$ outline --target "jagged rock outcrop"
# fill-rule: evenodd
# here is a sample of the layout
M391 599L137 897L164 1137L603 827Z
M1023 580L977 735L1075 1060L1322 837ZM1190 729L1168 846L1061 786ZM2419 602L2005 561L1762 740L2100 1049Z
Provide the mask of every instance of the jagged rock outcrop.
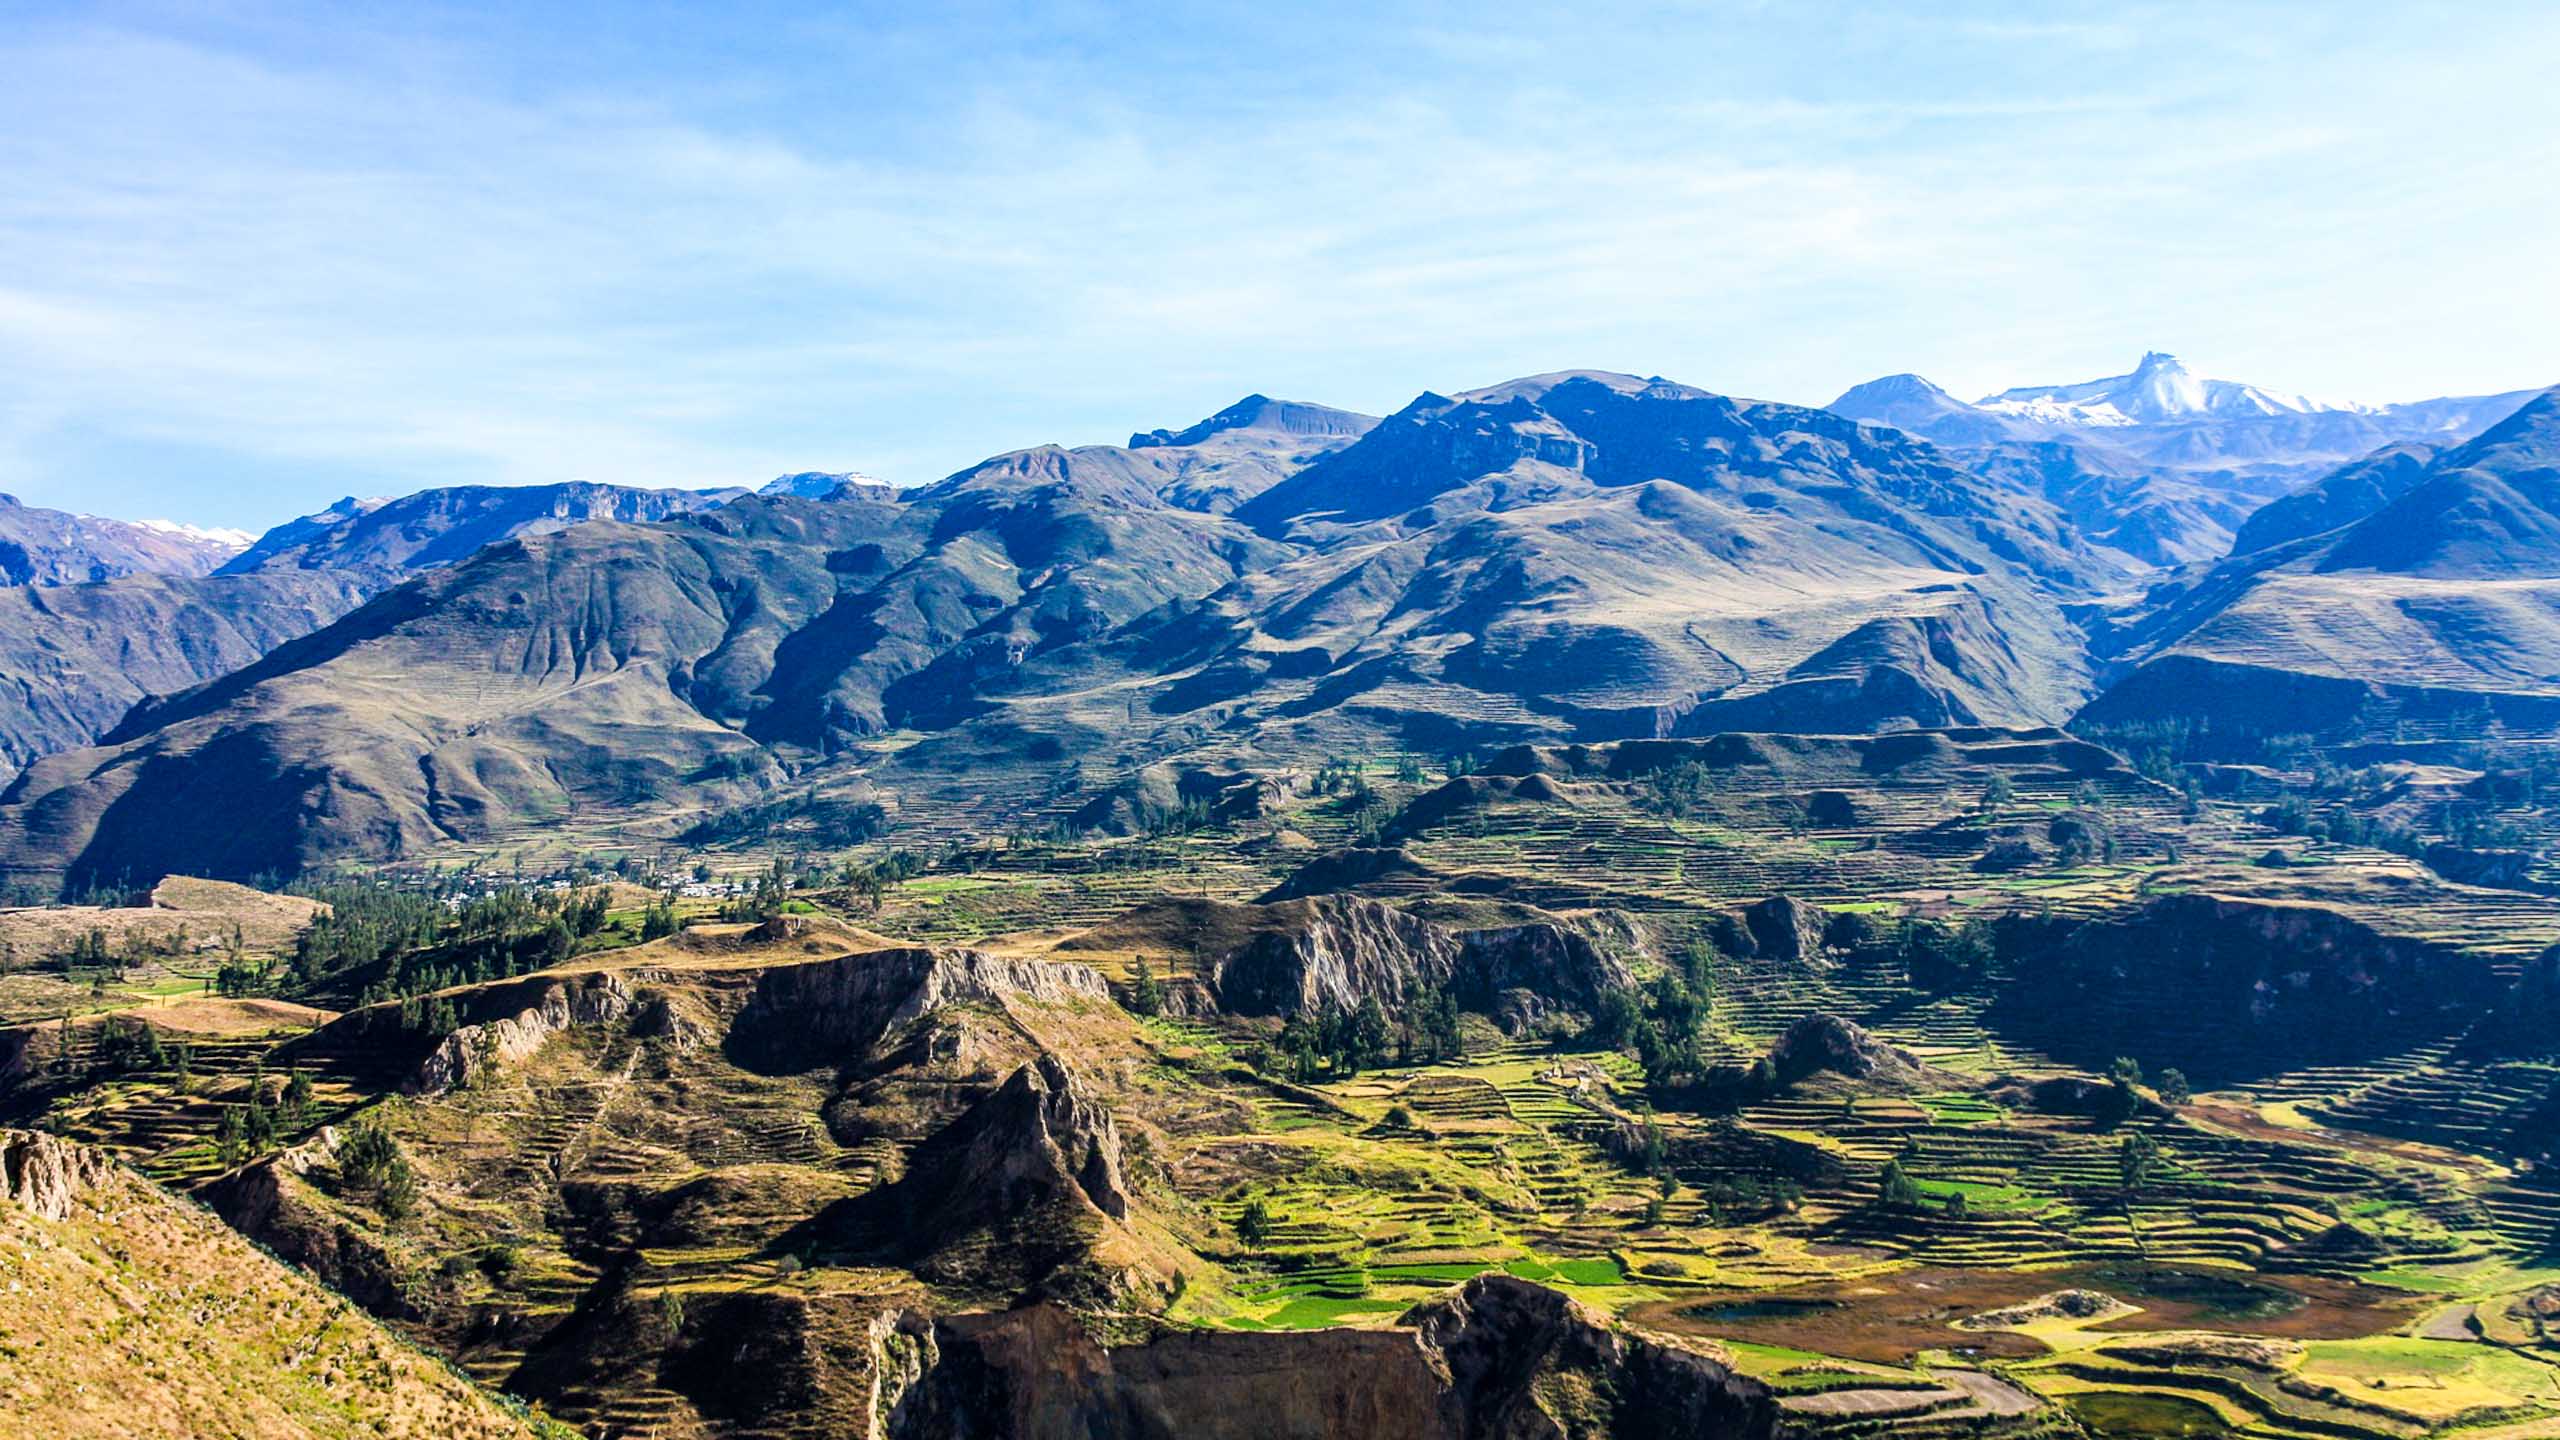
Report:
M0 1198L49 1221L68 1220L75 1200L104 1178L112 1162L102 1153L43 1132L11 1129L0 1130Z
M801 1068L863 1061L934 1012L954 1005L977 1004L1001 1007L1019 1001L1054 1004L1109 1000L1109 991L1100 973L1086 965L1003 956L968 949L903 946L759 971L752 994L730 1028L726 1044L732 1057L764 1067Z
M376 1316L388 1320L417 1319L423 1313L416 1294L405 1284L400 1267L379 1240L340 1216L311 1188L310 1173L334 1160L342 1135L332 1126L304 1142L245 1164L201 1187L197 1197L237 1231L308 1272Z
M885 1440L984 1434L1027 1440L1497 1440L1606 1435L1622 1440L1757 1440L1778 1433L1778 1406L1768 1389L1701 1351L1619 1328L1562 1295L1510 1277L1489 1274L1410 1312L1395 1329L1256 1334L1169 1330L1135 1344L1106 1345L1067 1313L1046 1305L991 1315L904 1317L881 1328L876 1437Z
M1763 957L1793 966L1820 966L1826 963L1824 939L1830 918L1826 910L1790 896L1778 895L1757 902L1732 917L1720 928L1719 938L1730 952L1745 957Z
M1015 1071L1002 1086L915 1148L900 1179L830 1208L813 1221L814 1239L839 1249L895 1257L929 1281L982 1293L1092 1298L1096 1287L1122 1298L1140 1278L1106 1272L1094 1253L1111 1229L1131 1216L1131 1197L1123 1176L1119 1128L1108 1110L1055 1056L1046 1053Z
M630 1015L634 1001L630 986L618 972L599 972L547 986L536 1003L512 1015L463 1026L448 1034L419 1066L406 1087L413 1094L434 1096L471 1082L491 1066L515 1065L531 1057L553 1036L569 1029L609 1024Z
M1466 928L1441 924L1377 900L1347 895L1321 895L1257 904L1175 899L1143 906L1080 936L1065 949L1089 953L1167 951L1185 958L1179 969L1198 986L1177 991L1177 999L1237 1015L1288 1016L1352 1010L1372 999L1392 1012L1423 987L1447 989L1460 1007L1480 1013L1533 1018L1540 1010L1504 998L1522 990L1553 1004L1587 1010L1603 991L1631 983L1624 965L1571 925L1552 919Z
M1774 1073L1781 1083L1792 1085L1824 1072L1862 1083L1866 1088L1905 1089L1931 1081L1933 1073L1917 1055L1878 1039L1860 1026L1837 1015L1815 1012L1798 1018L1767 1052Z

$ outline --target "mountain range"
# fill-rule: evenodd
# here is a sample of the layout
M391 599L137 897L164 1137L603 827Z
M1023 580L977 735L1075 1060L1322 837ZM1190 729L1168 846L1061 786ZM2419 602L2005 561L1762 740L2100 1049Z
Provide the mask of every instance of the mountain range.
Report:
M1824 409L1733 399L1661 379L1572 370L1416 400L1384 419L1253 395L1192 426L1135 433L1126 444L1016 450L905 493L856 475L810 471L749 491L462 487L339 505L274 529L202 579L138 576L8 592L0 664L24 698L0 712L0 752L23 768L0 801L0 865L23 875L276 874L601 826L627 838L825 832L830 817L936 830L1133 812L1100 803L1151 773L1224 773L1360 750L1479 751L1521 741L2163 719L2208 710L2230 725L2269 725L2267 674L2334 696L2315 715L2334 728L2476 713L2537 727L2560 677L2552 616L2554 398L2532 392L2381 407L2326 406L2265 388L2202 380L2156 353L2126 376L1959 401L1914 375L1869 382ZM117 633L180 637L114 654Z

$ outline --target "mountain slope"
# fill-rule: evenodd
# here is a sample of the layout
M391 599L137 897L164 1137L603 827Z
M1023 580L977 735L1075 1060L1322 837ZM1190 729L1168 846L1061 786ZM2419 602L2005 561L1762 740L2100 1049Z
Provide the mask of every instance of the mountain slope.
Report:
M15 497L0 493L0 585L61 585L93 582L138 574L198 577L216 570L247 543L247 537L158 522L130 522L24 505Z
M197 690L140 705L99 747L37 761L0 798L0 865L19 873L240 875L501 843L785 839L838 849L894 824L918 839L1103 812L1123 781L1351 754L1760 729L1856 733L1908 726L2053 724L2096 689L2081 623L2170 547L2127 515L2103 538L2071 515L2148 484L2090 449L2050 455L2014 441L1987 475L1900 431L1634 376L1564 371L1414 403L1380 423L1257 399L1133 446L1039 447L996 457L895 501L753 497L648 525L599 522L503 542L389 591L335 625ZM2282 546L2114 630L2132 659L2208 651L2235 628L2266 653L2337 649L2347 627L2392 624L2434 635L2398 648L2422 671L2459 649L2478 684L2535 686L2547 671L2527 589L2476 594L2403 565L2428 593L2371 615L2370 585L2325 580L2318 556ZM2466 451L2471 499L2439 507L2433 550L2477 570L2462 534L2506 516L2492 547L2536 544L2535 471L2495 460L2487 437ZM2344 586L2310 621L2204 623L2279 568L2296 583ZM2499 444L2540 444L2531 426L2506 426ZM2407 545L2435 531L2395 517Z
M2235 535L2230 552L2244 555L2331 530L2365 518L2408 491L2425 477L2439 451L2419 442L2400 442L2371 453L2253 512Z
M2531 398L2532 390L2374 406L2330 404L2268 388L2196 376L2173 356L2152 351L2127 374L2071 384L2016 387L1968 405L1916 376L1891 376L1848 390L1829 407L1853 418L1894 426L1969 455L1993 446L2025 440L2095 447L2155 478L2198 484L2243 506L2270 500L2336 468L2395 443L2458 444L2489 428Z
M221 567L221 574L240 574L273 569L330 569L360 572L386 581L426 568L458 562L490 543L522 535L546 533L591 520L650 521L713 506L746 492L735 489L706 491L654 490L581 482L532 486L459 486L430 489L388 501L341 500L327 509L274 528Z
M366 589L355 577L334 571L189 578L135 575L97 584L0 587L0 774L12 774L39 757L96 742L145 697L189 688L255 661L282 643L318 628L357 606Z
M73 1437L201 1435L483 1437L531 1436L534 1429L444 1365L412 1349L338 1296L256 1248L207 1211L161 1191L97 1153L41 1133L0 1129L0 1274L5 1276L8 1364L0 1369L0 1397L17 1433Z
M2306 514L2354 513L2397 487L2399 493L2351 524L2238 554L2192 583L2160 596L2156 611L2136 622L2136 667L2087 710L2085 718L2107 723L2210 718L2234 730L2283 728L2353 734L2388 726L2438 727L2462 715L2540 733L2560 726L2560 390L2545 393L2472 441L2438 455L2412 475L2403 456L2344 473L2311 497Z
M1206 593L1275 552L1231 523L1169 507L1148 489L1055 452L1030 452L947 482L919 504L755 498L655 526L598 522L509 540L387 592L339 622L210 685L142 708L100 748L51 757L26 770L6 794L0 860L22 865L61 856L85 873L164 872L191 854L225 875L294 870L335 857L393 857L538 826L646 812L665 826L692 823L708 808L746 803L784 777L777 757L821 758L864 736L967 714L982 682L1050 649L1088 639L1184 593Z

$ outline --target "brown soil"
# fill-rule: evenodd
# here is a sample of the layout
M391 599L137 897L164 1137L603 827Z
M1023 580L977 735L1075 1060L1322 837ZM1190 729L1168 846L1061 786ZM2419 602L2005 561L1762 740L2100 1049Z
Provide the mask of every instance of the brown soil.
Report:
M1954 1329L1956 1319L2037 1299L2060 1288L2089 1288L2116 1295L2143 1309L2092 1328L2109 1332L2202 1329L2306 1339L2345 1339L2385 1332L2404 1322L2410 1297L2374 1287L2307 1277L2232 1274L2227 1278L2300 1297L2300 1306L2267 1316L2236 1315L2209 1303L2141 1292L2092 1266L2033 1271L1990 1271L1932 1268L1762 1292L1737 1291L1637 1307L1629 1318L1665 1331L1782 1346L1875 1363L1905 1364L1923 1350L1940 1349L2000 1358L2040 1356L2046 1347L2023 1333Z

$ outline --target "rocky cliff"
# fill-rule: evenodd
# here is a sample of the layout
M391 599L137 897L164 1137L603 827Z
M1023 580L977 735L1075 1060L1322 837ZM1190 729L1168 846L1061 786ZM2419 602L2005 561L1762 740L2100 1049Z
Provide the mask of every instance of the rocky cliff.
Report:
M1115 1228L1131 1216L1131 1200L1122 1172L1120 1132L1109 1110L1058 1060L1046 1052L913 1151L899 1180L831 1207L811 1223L810 1238L838 1251L894 1258L931 1283L981 1294L1112 1300L1116 1309L1163 1278L1135 1274L1101 1257Z
M2485 957L2451 947L2384 934L2335 911L2311 904L2262 902L2202 894L2159 897L2130 920L2094 921L2003 941L2019 958L2017 977L1992 1010L1997 1023L2065 1058L2097 1070L2119 1055L2139 1056L2147 1066L2177 1066L2201 1086L2230 1083L2303 1065L2341 1064L2460 1034L2504 999L2510 987Z
M1108 990L1099 972L1085 965L1023 959L958 948L902 947L771 968L758 973L751 996L731 1026L727 1044L732 1057L759 1067L804 1068L866 1060L930 1015L950 1007L971 1004L1001 1007L1016 1001L1050 1004L1108 1001Z
M1392 1012L1422 988L1446 988L1461 1007L1486 1014L1518 1012L1502 1002L1506 993L1524 991L1550 1004L1587 1009L1603 991L1631 983L1624 965L1560 916L1477 926L1440 923L1376 900L1351 895L1320 895L1255 904L1176 899L1143 906L1068 942L1062 953L1156 953L1169 956L1174 975L1197 981L1197 988L1177 990L1177 999L1236 1015L1285 1016L1352 1010L1372 998Z
M545 987L534 1004L513 1014L463 1026L448 1034L419 1066L406 1087L414 1094L437 1095L469 1083L490 1067L517 1064L531 1057L550 1037L573 1028L607 1024L626 1018L633 1008L633 991L620 974L602 972L578 977Z
M999 1435L1028 1440L1493 1440L1603 1435L1625 1439L1755 1440L1778 1433L1778 1408L1769 1391L1709 1354L1618 1328L1552 1290L1492 1274L1412 1311L1393 1329L1258 1334L1169 1330L1135 1344L1106 1345L1063 1311L1048 1307L933 1319L905 1315L882 1327L876 1434L882 1440Z
M45 1220L62 1221L69 1218L74 1201L104 1177L112 1164L103 1154L43 1132L11 1129L0 1130L0 1198Z

